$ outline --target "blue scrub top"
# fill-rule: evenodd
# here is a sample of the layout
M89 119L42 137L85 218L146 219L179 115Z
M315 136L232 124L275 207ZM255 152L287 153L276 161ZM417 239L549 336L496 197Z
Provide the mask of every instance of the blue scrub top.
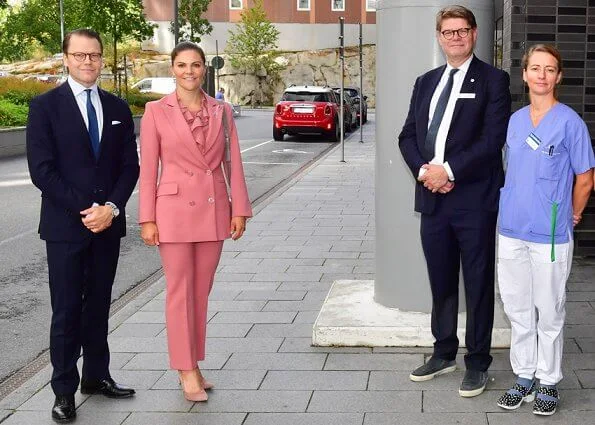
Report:
M595 160L590 136L586 124L574 110L561 103L557 103L544 116L537 127L533 126L528 105L513 114L509 122L505 149L506 177L505 184L501 191L499 213L499 231L501 235L526 241L548 244L569 242L572 232L572 190L574 175L582 174L595 166Z

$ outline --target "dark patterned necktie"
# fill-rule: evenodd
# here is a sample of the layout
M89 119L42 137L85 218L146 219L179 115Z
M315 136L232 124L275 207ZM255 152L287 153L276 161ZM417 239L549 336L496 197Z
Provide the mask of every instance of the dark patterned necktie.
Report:
M454 68L449 73L448 80L438 99L431 123L428 129L425 141L425 148L428 154L432 157L435 155L435 147L437 134L446 109L453 85L453 80L454 74L460 69Z
M89 127L88 130L91 141L92 148L96 159L98 158L100 141L99 134L99 129L97 116L95 108L91 101L91 89L86 89L87 96L87 100L86 104Z

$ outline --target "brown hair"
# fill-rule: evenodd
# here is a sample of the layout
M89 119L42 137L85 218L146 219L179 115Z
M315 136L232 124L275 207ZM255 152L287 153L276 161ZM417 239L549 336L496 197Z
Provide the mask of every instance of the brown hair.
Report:
M436 31L441 31L441 25L443 20L453 18L461 18L466 20L469 26L473 29L477 28L477 25L475 17L472 11L463 6L459 5L452 5L444 8L439 11L436 16Z
M559 51L555 46L547 44L535 44L528 49L523 56L522 61L522 69L526 72L530 58L535 52L541 52L548 53L556 59L558 68L558 74L562 73L563 66L562 59L561 55ZM558 84L554 89L554 98L558 100Z
M84 28L78 29L68 32L65 36L62 42L62 49L63 53L67 53L69 46L70 40L73 35L77 35L97 40L99 42L101 53L103 53L103 44L100 35L95 31L91 29Z
M187 41L182 41L177 44L174 48L171 53L171 61L173 66L176 57L183 51L192 50L196 52L200 55L202 59L204 64L206 65L206 59L205 54L202 48L195 43Z

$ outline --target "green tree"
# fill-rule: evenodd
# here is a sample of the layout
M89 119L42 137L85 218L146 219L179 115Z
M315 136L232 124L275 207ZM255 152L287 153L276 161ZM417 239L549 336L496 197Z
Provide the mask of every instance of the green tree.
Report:
M115 84L117 80L118 53L117 44L129 39L135 40L140 42L153 36L154 29L156 25L149 23L144 16L144 11L142 0L84 0L79 2L84 5L86 12L88 26L94 29L104 36L113 49L113 60L111 64Z
M208 10L211 0L181 0L179 4L179 14L178 19L180 40L191 41L197 43L201 43L201 36L210 34L212 32L213 28L209 21L201 16ZM174 34L174 22L172 22L170 26L170 31Z
M8 7L8 3L7 0L0 0L0 9L2 9Z
M252 107L256 106L257 92L262 99L262 82L268 78L270 83L278 77L281 67L274 59L280 32L276 28L268 19L261 0L255 0L253 7L241 12L241 19L235 30L229 30L230 35L225 51L230 55L231 63L234 67L247 73L255 76L256 84L251 100Z

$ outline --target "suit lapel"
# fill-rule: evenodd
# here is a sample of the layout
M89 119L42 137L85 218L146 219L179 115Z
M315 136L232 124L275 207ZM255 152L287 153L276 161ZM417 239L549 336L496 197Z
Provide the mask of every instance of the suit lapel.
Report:
M481 76L479 75L478 68L479 59L474 56L465 75L463 83L461 87L460 93L472 93L476 94L478 84L481 84ZM459 100L456 101L451 122L451 127L449 128L454 128L454 123L464 104L470 102L462 102Z
M207 133L205 139L206 146L205 147L205 152L211 149L215 143L219 140L218 135L221 128L222 124L223 113L225 113L224 107L216 100L208 96L203 91L203 95L206 96L207 102L207 108L209 108L209 123Z
M207 169L210 168L195 142L189 126L183 115L178 103L176 94L175 92L164 97L164 112L171 126L183 144L194 158Z
M105 143L111 143L112 139L111 112L112 108L107 107L108 102L109 104L109 99L101 89L98 89L99 96L103 115L103 123L102 132L99 150L98 161L101 155L104 150Z
M429 123L429 111L432 98L435 90L438 85L446 67L444 64L443 66L435 70L433 74L429 76L428 81L425 88L424 88L422 101L421 102L421 108L420 121L423 132L421 140L425 140Z
M95 160L90 138L89 133L77 102L70 86L66 81L59 88L59 92L64 100L66 107L63 109L67 112L65 114L68 118L68 125L74 126L75 131L80 134L75 143L85 143L87 147L87 151L90 157Z

